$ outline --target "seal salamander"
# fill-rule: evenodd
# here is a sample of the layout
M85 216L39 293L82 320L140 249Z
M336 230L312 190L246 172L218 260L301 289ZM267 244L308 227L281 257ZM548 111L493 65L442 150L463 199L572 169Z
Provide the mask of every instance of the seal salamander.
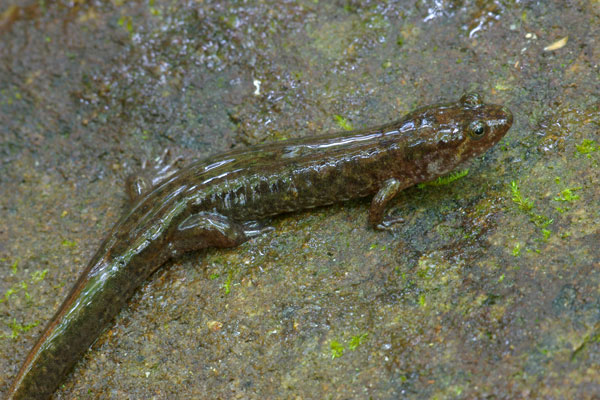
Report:
M417 109L398 121L367 129L289 140L231 151L198 161L178 170L164 159L129 181L131 205L112 229L26 358L8 393L8 399L42 399L50 397L73 366L107 326L136 290L160 265L182 253L209 247L234 247L271 228L259 224L267 217L374 194L369 211L369 225L386 230L396 221L384 218L385 205L400 191L415 184L434 179L451 171L461 163L483 153L501 139L512 125L513 116L506 107L484 104L479 94L471 93L452 103L433 105Z

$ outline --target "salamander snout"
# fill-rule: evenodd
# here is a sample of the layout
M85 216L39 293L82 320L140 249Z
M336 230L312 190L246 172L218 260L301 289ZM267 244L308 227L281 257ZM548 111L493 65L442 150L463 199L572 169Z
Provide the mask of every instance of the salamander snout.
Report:
M505 106L504 105L501 109L502 113L506 114L505 115L506 120L506 124L510 127L512 125L513 121L513 115L511 111Z

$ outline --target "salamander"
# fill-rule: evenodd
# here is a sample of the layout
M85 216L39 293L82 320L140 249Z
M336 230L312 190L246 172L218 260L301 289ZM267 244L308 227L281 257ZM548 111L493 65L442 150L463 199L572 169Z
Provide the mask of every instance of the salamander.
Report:
M433 105L417 109L397 121L373 128L288 140L231 151L198 161L178 170L164 159L129 181L131 205L111 230L29 353L8 392L8 399L42 399L50 397L77 361L107 326L136 290L159 266L183 253L209 247L235 247L272 228L258 222L275 215L372 195L368 220L372 227L390 230L397 221L383 215L387 204L403 189L448 173L461 163L483 153L501 139L512 125L513 116L505 106L484 104L479 94L470 93L451 103Z

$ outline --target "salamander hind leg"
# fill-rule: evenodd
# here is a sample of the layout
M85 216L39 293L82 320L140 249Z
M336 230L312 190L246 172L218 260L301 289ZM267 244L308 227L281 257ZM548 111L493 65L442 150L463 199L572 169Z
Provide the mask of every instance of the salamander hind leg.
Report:
M369 212L369 223L376 229L385 230L389 230L396 224L404 221L401 217L396 218L384 217L384 213L387 205L400 191L409 186L409 185L403 183L395 178L390 178L384 182L379 190L375 195L372 200Z
M161 155L150 161L146 160L142 161L141 169L127 178L126 185L126 190L130 200L133 203L141 196L146 193L158 184L171 176L178 171L177 164L182 160L182 156L173 156L173 152L168 147Z
M275 230L275 228L258 221L248 221L243 223L243 228L246 235L250 238L252 238Z
M239 245L259 234L270 229L269 228L259 227L253 224L244 224L236 222L225 216L214 212L200 212L191 215L178 225L174 232L169 237L170 246L174 253L190 251L208 247L234 247Z

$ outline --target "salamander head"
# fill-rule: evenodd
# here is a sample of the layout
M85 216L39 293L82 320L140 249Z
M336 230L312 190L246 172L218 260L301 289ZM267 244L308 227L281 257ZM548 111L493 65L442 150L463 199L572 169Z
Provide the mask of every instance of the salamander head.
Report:
M513 116L510 110L506 107L498 105L488 104L484 104L480 95L476 93L470 93L463 95L457 104L457 111L458 119L462 120L461 129L465 137L458 149L460 154L466 159L482 154L499 141L505 135L512 125L513 121Z
M454 103L430 106L415 111L407 117L414 120L419 142L414 144L414 150L422 154L421 176L426 180L435 178L452 170L458 165L467 160L483 153L499 141L507 132L512 125L513 119L512 113L504 106L483 103L481 96L476 93L467 93Z

